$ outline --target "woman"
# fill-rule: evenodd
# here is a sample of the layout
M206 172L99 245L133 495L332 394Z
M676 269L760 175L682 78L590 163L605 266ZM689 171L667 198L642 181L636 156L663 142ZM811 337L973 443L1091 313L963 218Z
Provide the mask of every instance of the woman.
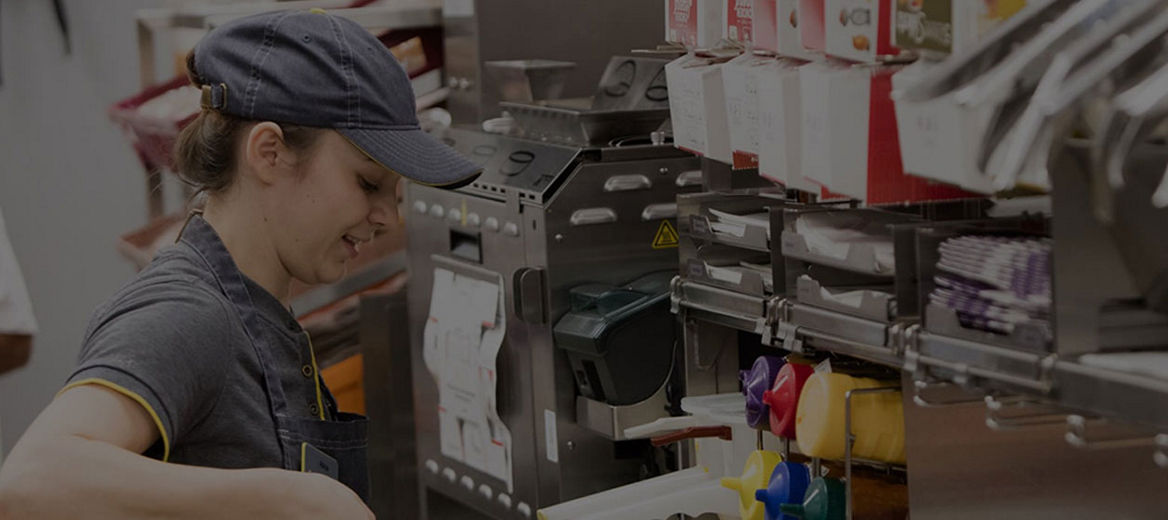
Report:
M190 217L176 245L159 253L150 266L95 313L85 337L78 367L65 387L25 433L0 472L0 517L79 518L189 517L194 518L366 518L365 419L339 412L318 374L311 342L286 306L291 282L328 283L339 279L362 245L396 220L396 186L400 175L430 185L455 187L472 181L479 169L418 129L411 86L402 68L378 41L352 21L317 11L267 13L217 27L198 44L187 61L191 80L203 89L203 112L180 136L176 157L181 175L208 194L204 212Z

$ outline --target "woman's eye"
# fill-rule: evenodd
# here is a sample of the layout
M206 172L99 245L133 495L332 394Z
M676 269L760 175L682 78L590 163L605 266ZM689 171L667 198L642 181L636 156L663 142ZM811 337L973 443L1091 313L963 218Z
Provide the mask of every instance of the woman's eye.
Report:
M368 193L377 193L381 187L368 181L365 178L358 176L359 183L362 190Z

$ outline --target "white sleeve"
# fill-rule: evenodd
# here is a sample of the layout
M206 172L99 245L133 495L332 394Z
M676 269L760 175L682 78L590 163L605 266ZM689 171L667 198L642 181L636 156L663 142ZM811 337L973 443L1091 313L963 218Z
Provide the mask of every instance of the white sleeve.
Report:
M0 333L9 334L36 334L37 326L23 277L7 235L2 213L0 213Z

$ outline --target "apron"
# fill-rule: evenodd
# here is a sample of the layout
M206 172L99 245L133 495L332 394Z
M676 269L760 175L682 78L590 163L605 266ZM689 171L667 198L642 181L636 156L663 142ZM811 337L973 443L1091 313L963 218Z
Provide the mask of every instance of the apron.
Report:
M325 418L290 415L282 384L275 363L277 349L287 348L288 338L275 333L263 323L244 282L243 274L239 272L233 260L213 229L198 213L191 213L178 239L188 244L205 260L221 289L235 309L251 342L263 371L264 384L270 412L275 424L283 459L283 469L301 472L305 465L306 443L336 460L337 479L351 489L367 503L369 499L369 483L367 465L367 419L361 415L336 412L336 402L317 372L316 376L325 406Z

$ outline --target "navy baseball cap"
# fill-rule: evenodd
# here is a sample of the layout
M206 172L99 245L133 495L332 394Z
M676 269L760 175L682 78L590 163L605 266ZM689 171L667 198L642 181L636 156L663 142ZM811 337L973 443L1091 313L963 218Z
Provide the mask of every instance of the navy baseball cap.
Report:
M415 97L407 74L399 62L379 40L354 21L316 9L311 11L283 11L263 13L235 20L214 29L195 46L194 56L197 79L203 90L203 107L243 118L334 129L376 162L416 182L437 187L454 188L471 183L482 169L421 129L416 116Z

